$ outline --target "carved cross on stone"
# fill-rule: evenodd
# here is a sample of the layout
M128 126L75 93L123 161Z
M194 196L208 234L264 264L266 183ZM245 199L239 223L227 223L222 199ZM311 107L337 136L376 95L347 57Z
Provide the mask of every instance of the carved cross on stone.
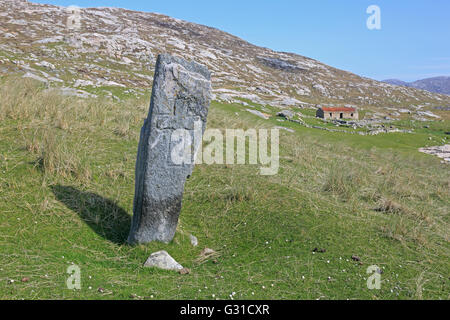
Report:
M210 73L205 66L165 54L161 54L157 59L149 114L141 131L136 164L136 171L135 194L132 225L128 239L128 243L147 243L153 241L169 242L174 238L182 203L182 198L186 178L191 175L194 165L193 159L198 143L192 143L193 139L186 139L183 151L190 150L191 160L179 163L173 148L179 144L180 132L184 132L190 137L194 136L194 131L198 125L201 136L206 128L207 116L211 99L211 90Z

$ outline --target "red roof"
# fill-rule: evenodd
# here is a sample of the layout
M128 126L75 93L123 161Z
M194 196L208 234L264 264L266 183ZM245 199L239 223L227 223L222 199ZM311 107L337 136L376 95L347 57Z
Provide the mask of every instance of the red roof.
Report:
M323 107L322 110L326 112L356 112L356 109L351 107Z

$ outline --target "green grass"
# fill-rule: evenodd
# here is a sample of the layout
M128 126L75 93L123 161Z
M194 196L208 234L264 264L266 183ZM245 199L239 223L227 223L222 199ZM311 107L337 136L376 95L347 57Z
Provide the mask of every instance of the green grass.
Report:
M393 134L365 137L306 128L286 121L280 125L295 129L296 133L280 132L280 173L274 176L260 176L258 166L242 165L198 165L186 185L180 222L174 241L168 245L157 243L132 247L125 243L131 219L134 190L134 167L140 127L147 112L149 97L117 103L107 100L79 100L48 92L44 93L31 82L19 85L11 81L1 83L0 127L0 299L213 299L230 299L231 292L236 292L235 299L449 299L449 219L450 177L448 165L441 164L438 158L419 153L416 148L430 144L429 137L440 136L432 128L412 134ZM275 118L265 121L247 112L243 106L212 103L208 128L269 128L280 124ZM180 263L192 271L188 275L142 267L150 253L165 249ZM66 269L73 262L81 268L82 289L73 291L66 288ZM375 264L383 269L381 290L368 290L366 268ZM198 255L206 247L217 250L218 256L202 262ZM190 233L199 238L199 247L192 247L189 240ZM362 264L351 260L352 255L360 256ZM313 248L326 249L325 253L313 253Z

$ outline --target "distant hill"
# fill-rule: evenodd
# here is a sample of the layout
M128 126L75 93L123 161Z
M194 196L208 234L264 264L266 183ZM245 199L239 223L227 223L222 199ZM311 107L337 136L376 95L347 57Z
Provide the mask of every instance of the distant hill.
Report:
M450 77L440 76L441 77L436 77L419 80L412 82L406 82L396 79L391 79L382 81L390 84L426 90L430 92L443 94L450 95Z
M388 79L386 80L381 81L387 83L394 85L403 86L409 87L410 86L409 83L401 80L395 79Z

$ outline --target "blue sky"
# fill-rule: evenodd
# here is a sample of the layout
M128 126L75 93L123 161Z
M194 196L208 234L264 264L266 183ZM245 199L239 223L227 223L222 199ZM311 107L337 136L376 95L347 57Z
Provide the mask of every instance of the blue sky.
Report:
M177 18L218 28L240 37L254 44L280 51L293 52L316 59L334 67L379 80L394 78L409 81L440 75L450 76L450 0L370 0L238 0L215 1L211 0L149 0L145 1L131 0L31 0L37 2L67 6L94 7L100 6L119 7L142 11L162 13ZM378 5L381 10L381 30L369 30L366 26L366 21L370 15L365 12L369 5Z

